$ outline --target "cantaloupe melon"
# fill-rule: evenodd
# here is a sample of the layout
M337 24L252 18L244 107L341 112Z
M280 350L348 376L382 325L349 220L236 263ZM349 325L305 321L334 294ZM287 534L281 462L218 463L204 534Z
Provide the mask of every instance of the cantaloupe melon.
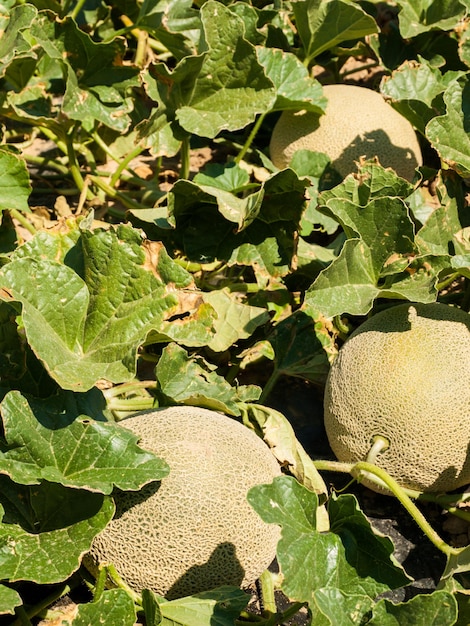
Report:
M270 154L272 162L280 169L288 167L295 152L301 148L326 153L330 158L334 167L343 177L356 170L355 163L363 156L368 159L377 157L381 165L393 168L398 175L408 180L413 180L416 167L422 164L422 155L416 134L411 124L388 104L379 93L367 88L345 84L336 84L323 86L324 94L328 100L326 111L323 115L305 111L284 111L274 127L270 143Z
M160 482L149 484L138 492L123 492L116 496L116 514L111 522L95 539L90 554L95 563L111 562L128 586L139 592L146 587L169 599L190 595L224 585L247 586L254 582L274 559L280 532L279 526L264 523L247 501L247 492L254 485L271 482L280 472L279 466L270 450L260 438L236 420L207 409L178 406L150 412L142 412L120 423L140 437L140 445L164 459L170 467L170 474Z
M390 446L376 458L377 465L385 470L402 486L421 491L450 491L467 485L470 481L470 315L461 309L438 303L426 304L400 304L372 316L354 332L341 348L328 376L325 392L325 426L331 447L339 460L350 463L366 459L374 436L383 436Z

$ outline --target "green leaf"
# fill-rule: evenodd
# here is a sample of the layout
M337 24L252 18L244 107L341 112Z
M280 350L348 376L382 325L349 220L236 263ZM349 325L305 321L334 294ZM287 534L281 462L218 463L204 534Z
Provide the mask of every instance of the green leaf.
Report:
M18 392L12 390L1 403L6 450L0 454L0 472L7 474L16 482L22 484L34 484L44 480L75 488L82 488L110 495L115 486L123 490L137 490L149 482L163 478L168 474L169 468L165 462L137 446L137 437L114 423L96 422L85 416L80 417L63 411L60 405L56 407L51 401L28 400Z
M301 2L294 2L292 6L298 31L303 45L305 57L309 63L321 53L343 42L358 39L377 32L377 25L374 19L366 13L358 6L347 0L308 0Z
M303 109L320 114L325 112L327 101L323 94L322 87L319 81L310 77L308 70L294 54L279 49L258 46L256 50L258 60L264 68L266 74L276 88L276 99L272 110Z
M116 39L106 43L95 43L89 35L79 29L75 21L68 17L62 20L56 19L52 13L42 12L31 26L31 33L38 45L40 45L48 57L58 60L65 67L66 86L62 106L63 113L70 119L80 121L88 130L92 130L97 120L119 132L125 132L132 122L129 114L134 108L133 98L127 96L126 91L131 87L137 87L138 68L116 62L126 54L122 40Z
M191 358L185 350L176 344L169 344L163 351L156 368L156 374L162 393L176 403L200 406L224 412L230 415L239 415L237 390L233 387L222 377L209 369L202 359Z
M152 591L148 589L142 589L142 604L144 612L145 618L146 626L159 626L162 621L162 615L160 607L158 600L159 596Z
M466 7L458 0L399 0L398 4L401 9L399 15L399 25L400 33L405 39L415 37L419 34L433 30L451 30L455 28L466 13Z
M470 81L463 83L454 80L444 92L444 99L446 106L446 114L431 119L426 128L426 136L436 150L443 161L460 175L464 177L470 177L470 145L469 114L465 105L470 96Z
M258 63L254 46L244 39L244 25L242 20L235 14L215 0L209 0L200 8L204 31L204 41L208 49L191 95L191 101L177 110L177 120L186 131L200 136L214 138L221 130L236 130L244 127L255 120L256 115L268 111L275 101L275 90L270 80L265 76L262 66Z
M200 184L200 176L197 183L182 179L176 182L169 195L169 213L170 217L181 215L189 210L192 205L202 203L217 204L218 210L225 219L236 224L237 228L235 232L240 232L250 225L259 213L264 194L263 187L254 193L239 197L230 191L218 187L212 184L208 185Z
M241 167L232 161L226 164L216 163L209 163L204 169L197 172L193 179L196 184L203 186L210 186L230 192L236 193L246 189L250 186L250 175L247 170Z
M326 213L336 218L349 238L359 237L370 250L372 263L377 277L381 272L383 267L393 255L405 256L414 254L416 250L414 243L414 228L406 205L401 198L385 197L373 198L366 206L359 206L354 202L343 199L332 198L328 200L324 209Z
M110 589L103 592L98 600L84 604L79 604L77 613L73 620L73 626L94 626L98 624L101 626L134 626L136 619L136 612L133 600L123 589Z
M436 591L428 595L421 594L404 603L394 604L388 600L382 599L374 606L372 619L366 623L371 626L443 626L441 625L451 626L457 622L457 603L454 595L446 591Z
M252 335L258 327L268 322L270 318L269 314L264 308L251 306L240 302L236 296L226 291L219 290L203 294L204 301L211 305L216 313L214 324L215 334L208 344L208 347L215 352L222 352L228 349L242 339L246 339Z
M78 568L82 557L90 548L94 537L103 530L114 515L114 505L111 498L81 490L69 489L60 485L45 483L31 487L23 487L13 482L6 476L0 476L1 492L0 501L5 512L0 528L0 569L3 580L28 580L40 584L52 584L65 580Z
M361 165L357 174L349 174L342 182L331 189L327 189L320 194L319 203L322 206L327 205L330 198L342 198L350 201L361 207L365 206L375 199L387 197L390 198L407 198L413 191L413 186L406 180L397 176L391 169L386 169L373 161L367 161Z
M434 302L438 296L436 287L440 265L435 268L429 263L429 257L419 257L409 263L406 268L399 267L399 273L387 275L380 286L377 265L372 256L370 248L359 239L349 239L345 243L339 255L326 269L321 272L306 293L305 303L317 310L327 317L332 317L347 312L353 315L366 315L372 307L374 301L377 297L405 299L420 302Z
M159 243L142 245L140 234L128 227L120 227L116 230L82 231L76 250L68 256L76 270L55 260L49 260L47 251L44 255L14 259L0 271L0 284L8 293L3 296L23 304L23 321L29 343L52 377L65 389L85 391L102 378L118 383L131 379L135 375L136 350L151 329L157 329L177 304L176 288L191 280L190 275L172 261Z
M9 614L15 614L15 608L22 605L22 601L20 596L16 590L9 587L3 584L0 584L0 615Z
M316 468L313 462L297 439L293 428L285 416L274 409L266 406L254 404L247 404L242 411L244 422L250 427L261 430L264 439L282 467L286 468L304 487L324 497L327 493L327 488L323 479Z
M268 178L261 186L264 196L256 218L242 231L234 233L233 222L228 221L215 207L214 185L206 185L204 190L194 183L185 180L177 181L169 195L169 211L171 215L170 221L175 222L177 234L180 233L182 247L186 256L192 261L205 263L223 259L230 264L254 266L258 280L266 280L273 276L283 276L288 273L295 250L296 226L299 222L305 203L305 188L308 184L308 180L302 180L291 170L283 170Z
M233 626L243 609L248 605L249 595L242 590L234 587L226 586L201 593L166 602L160 603L160 608L163 618L161 622L162 626Z
M442 95L450 82L460 77L464 73L449 71L444 73L428 64L407 61L381 83L381 92L392 99L392 106L405 117L424 135L426 125L435 115L446 113Z
M195 53L197 48L199 32L201 27L198 12L193 6L192 0L145 0L140 6L140 10L135 23L139 27L149 31L153 37L171 51L177 60Z
M23 63L25 56L34 56L31 46L24 34L37 17L38 10L31 4L13 6L6 20L6 24L0 26L2 33L0 30L0 77L3 77L7 69L11 62L19 58L23 57Z
M375 535L353 495L343 495L330 501L328 508L331 525L331 532L319 532L316 527L317 495L301 486L294 478L283 476L274 479L272 484L253 487L248 494L248 500L266 522L279 524L283 529L277 552L278 560L283 576L282 590L293 601L309 602L311 609L315 608L324 616L333 609L331 601L335 602L344 594L340 602L336 602L337 617L332 624L348 624L359 623L363 615L372 609L375 598L384 591L401 586L410 580L392 560L393 544L389 539ZM353 596L356 602L350 601Z
M347 312L353 315L365 315L372 307L374 299L378 296L377 277L372 256L369 248L360 239L349 239L345 243L339 255L335 261L319 274L316 280L306 293L305 302L319 311L328 318Z
M321 384L325 381L329 370L329 358L335 354L334 339L328 329L327 321L317 312L311 311L311 316L304 311L298 310L278 323L271 334L267 338L274 351L274 376L292 376L297 377Z
M30 184L29 175L25 161L7 148L1 146L0 151L0 210L5 210L12 209L25 212L30 212L28 204L28 199L32 189Z

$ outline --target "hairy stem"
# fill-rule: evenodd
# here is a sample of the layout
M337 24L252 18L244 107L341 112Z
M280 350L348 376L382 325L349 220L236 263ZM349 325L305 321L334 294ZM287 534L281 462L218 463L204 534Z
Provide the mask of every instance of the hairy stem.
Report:
M235 162L238 163L242 160L250 148L253 141L258 131L266 116L266 113L262 113L264 114L259 115L255 122L249 135L242 148L238 154L235 158Z
M343 473L349 473L358 479L366 473L368 480L376 476L379 480L378 484L381 486L385 485L390 492L396 497L435 547L448 556L457 556L463 549L450 547L432 527L404 489L384 470L370 463L363 461L356 463L346 463L322 461L314 461L314 465L317 469L322 470L337 471Z
M272 373L270 377L265 385L258 401L259 404L264 404L266 400L272 391L281 375L279 371L276 368Z
M10 216L18 221L22 227L32 234L36 234L37 230L36 229L21 212L15 209L9 209Z

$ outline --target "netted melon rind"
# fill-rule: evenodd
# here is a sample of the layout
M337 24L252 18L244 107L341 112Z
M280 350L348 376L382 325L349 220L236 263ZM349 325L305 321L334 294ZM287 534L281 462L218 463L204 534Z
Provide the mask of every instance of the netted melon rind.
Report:
M330 158L334 167L343 177L356 170L355 162L363 156L369 159L377 156L382 166L393 168L398 175L408 180L413 180L416 167L422 164L422 155L416 134L411 124L388 104L379 93L367 88L346 84L324 85L323 90L328 102L325 114L319 116L313 112L301 111L284 111L273 129L270 145L270 156L274 164L281 169L288 167L296 150L305 149L326 153Z
M381 435L390 442L389 448L377 457L376 462L403 486L421 491L450 491L470 484L470 457L468 449L470 438L470 315L460 309L437 303L395 306L370 318L354 332L341 349L330 371L325 390L325 426L332 450L340 461L351 463L366 459L374 435Z
M279 526L264 523L245 498L248 490L256 484L269 483L280 474L279 465L269 449L259 437L236 420L206 409L179 406L139 414L120 423L140 436L140 445L166 460L170 467L170 475L158 483L151 483L138 492L124 492L116 498L117 511L113 520L94 541L90 555L97 562L111 562L128 585L136 591L148 588L170 599L193 594L224 585L246 586L252 584L273 561L280 534Z

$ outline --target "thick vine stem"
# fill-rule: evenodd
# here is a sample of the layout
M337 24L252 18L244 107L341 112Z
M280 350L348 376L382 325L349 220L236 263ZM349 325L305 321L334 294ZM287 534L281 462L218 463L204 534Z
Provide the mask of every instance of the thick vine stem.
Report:
M447 556L456 556L462 552L462 548L454 548L446 543L432 527L407 493L386 471L367 461L362 461L355 463L346 463L323 461L314 461L315 468L322 470L337 471L343 473L349 473L359 480L365 473L368 480L373 480L376 476L379 480L378 485L382 487L384 486L396 497L432 543L437 548Z

